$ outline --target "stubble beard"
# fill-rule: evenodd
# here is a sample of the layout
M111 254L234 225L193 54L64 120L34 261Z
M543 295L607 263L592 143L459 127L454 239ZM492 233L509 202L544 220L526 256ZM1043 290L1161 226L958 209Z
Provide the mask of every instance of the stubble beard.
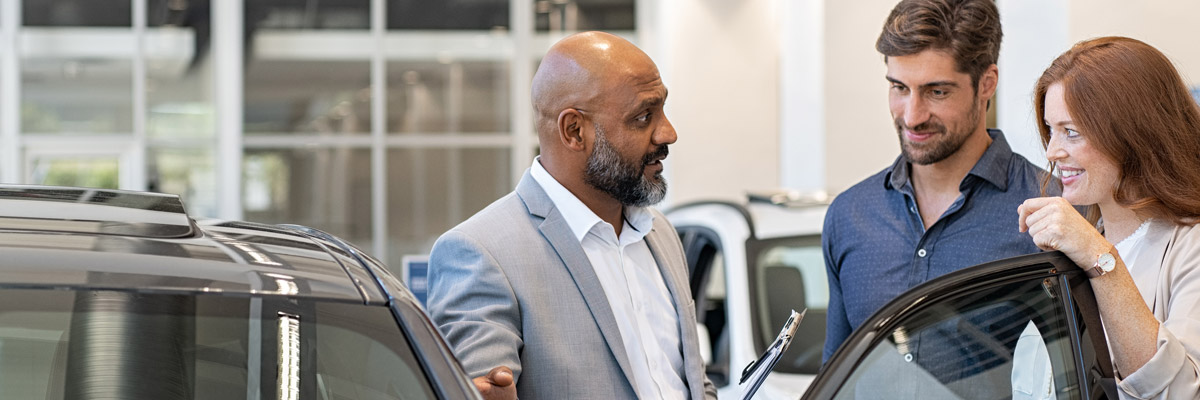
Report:
M978 125L981 112L979 108L973 104L967 118L967 122L962 131L950 133L944 124L931 120L911 128L904 125L902 118L896 118L894 122L899 138L903 156L911 163L919 165L929 165L945 160L958 151L970 137L973 131ZM917 144L906 141L904 135L906 129L917 131L936 131L935 136L941 136L941 138L933 137L927 143ZM921 150L922 146L928 148Z

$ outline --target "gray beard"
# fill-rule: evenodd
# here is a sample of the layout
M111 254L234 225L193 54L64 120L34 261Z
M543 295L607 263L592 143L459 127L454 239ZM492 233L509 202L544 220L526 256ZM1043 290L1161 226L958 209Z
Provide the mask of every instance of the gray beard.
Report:
M660 156L666 156L667 146L663 145L654 153L648 154L641 160L627 163L607 140L601 127L596 124L595 131L595 146L588 158L585 176L585 183L613 197L625 206L644 207L659 203L665 197L667 185L660 172L655 175L656 181L647 180L642 172L648 161Z

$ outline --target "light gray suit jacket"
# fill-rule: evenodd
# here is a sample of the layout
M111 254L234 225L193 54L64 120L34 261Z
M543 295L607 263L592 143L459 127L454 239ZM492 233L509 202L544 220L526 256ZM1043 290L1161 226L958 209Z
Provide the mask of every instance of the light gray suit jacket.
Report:
M599 280L584 251L553 202L527 171L515 190L440 237L430 257L428 310L470 377L482 376L495 366L510 366L516 375L518 396L523 400L552 399L634 399L633 374L614 315ZM686 263L678 235L662 214L655 210L653 227L645 239L665 281L678 316L678 325L661 327L680 331L686 383L693 399L716 398L715 389L706 377L698 346L694 302L691 297Z

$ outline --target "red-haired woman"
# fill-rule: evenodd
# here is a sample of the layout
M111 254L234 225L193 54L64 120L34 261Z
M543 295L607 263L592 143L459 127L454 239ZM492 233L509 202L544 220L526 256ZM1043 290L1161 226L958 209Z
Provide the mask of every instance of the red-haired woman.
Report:
M1019 208L1021 230L1027 230L1040 248L1061 251L1087 271L1097 299L1119 381L1121 398L1200 399L1200 230L1194 226L1200 219L1200 110L1171 62L1158 50L1140 41L1122 37L1104 37L1081 42L1057 58L1041 77L1036 85L1035 104L1041 138L1048 158L1063 184L1063 196L1029 199ZM1090 206L1089 216L1080 215L1072 205Z

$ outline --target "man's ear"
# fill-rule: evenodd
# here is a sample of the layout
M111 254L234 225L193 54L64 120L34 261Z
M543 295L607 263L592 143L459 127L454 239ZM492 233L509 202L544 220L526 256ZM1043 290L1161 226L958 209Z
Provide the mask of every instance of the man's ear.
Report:
M558 115L557 126L558 138L567 149L574 151L584 151L586 147L582 125L584 122L584 118L581 112L573 108L566 108Z
M980 77L978 84L978 89L979 97L986 99L991 99L996 92L998 85L998 68L994 63L986 69Z

